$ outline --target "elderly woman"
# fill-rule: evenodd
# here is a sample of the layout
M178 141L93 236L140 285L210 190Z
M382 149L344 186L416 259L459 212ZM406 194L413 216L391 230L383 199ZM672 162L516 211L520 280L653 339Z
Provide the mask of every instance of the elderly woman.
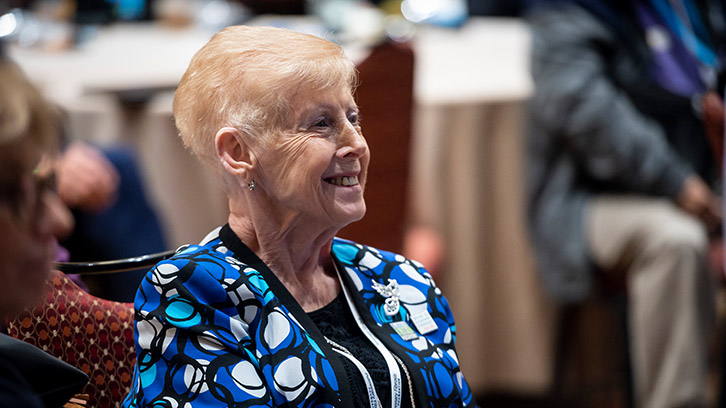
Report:
M52 188L52 152L57 145L56 123L53 111L15 64L3 59L0 45L0 232L0 327L4 320L39 300L56 254L56 237L69 231L72 226L72 217ZM62 405L85 385L88 379L82 372L28 344L0 333L0 407L56 407Z
M229 198L229 223L211 232L199 245L187 247L151 270L136 295L137 362L134 385L124 406L249 407L267 406L354 407L475 406L471 392L461 372L454 346L455 324L447 302L421 264L397 255L334 237L342 227L363 217L366 208L363 197L369 155L353 94L357 79L355 68L339 46L319 38L275 28L237 26L218 33L193 58L174 97L174 117L184 143L217 174Z

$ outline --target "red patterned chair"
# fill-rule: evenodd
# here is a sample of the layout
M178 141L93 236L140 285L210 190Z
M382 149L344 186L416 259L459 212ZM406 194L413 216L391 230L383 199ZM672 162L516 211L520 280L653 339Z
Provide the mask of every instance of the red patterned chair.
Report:
M32 344L80 369L90 376L90 380L82 392L89 395L88 407L106 408L119 406L131 385L135 355L133 333L133 305L129 303L118 303L97 298L84 291L61 272L54 271L46 284L43 303L34 308L24 311L8 322L8 333L12 336Z

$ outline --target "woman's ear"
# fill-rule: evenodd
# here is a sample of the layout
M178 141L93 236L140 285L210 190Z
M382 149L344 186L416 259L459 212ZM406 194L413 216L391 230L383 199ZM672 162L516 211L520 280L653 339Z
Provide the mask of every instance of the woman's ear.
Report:
M215 139L215 144L218 156L222 164L227 172L236 177L240 177L245 180L251 178L249 173L254 167L254 155L243 135L236 128L230 127L223 127L216 132Z

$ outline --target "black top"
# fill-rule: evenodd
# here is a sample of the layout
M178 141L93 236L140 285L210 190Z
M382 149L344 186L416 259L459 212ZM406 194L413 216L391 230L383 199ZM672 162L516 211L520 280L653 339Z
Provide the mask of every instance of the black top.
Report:
M370 374L375 386L376 392L382 404L390 400L390 385L388 368L383 357L363 334L355 322L354 318L347 304L343 290L339 295L329 304L318 310L308 313L308 315L325 337L344 347L364 365ZM349 379L354 401L357 407L369 407L366 387L362 375L353 363L346 358L341 357L344 366Z
M29 344L0 333L0 407L49 408L61 407L72 397L81 390L88 380L88 376L81 371Z
M339 295L329 304L318 310L308 313L308 315L325 337L345 348L365 366L371 376L379 399L384 407L390 406L390 376L385 360L380 353L364 335L356 323L346 301L343 290ZM344 366L349 379L354 401L356 407L368 407L369 403L365 384L362 376L354 364L346 358L341 357ZM403 392L401 404L402 408L411 407L408 385L404 374L403 383Z

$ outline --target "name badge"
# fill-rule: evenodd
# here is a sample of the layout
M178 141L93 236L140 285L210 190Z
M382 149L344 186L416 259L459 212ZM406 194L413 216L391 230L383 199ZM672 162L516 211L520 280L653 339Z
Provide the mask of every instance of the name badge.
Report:
M390 324L397 334L405 341L412 340L418 338L418 334L405 322L401 321L391 322Z
M414 325L418 331L422 334L426 334L437 330L438 327L428 311L424 310L424 311L411 315L411 319Z

